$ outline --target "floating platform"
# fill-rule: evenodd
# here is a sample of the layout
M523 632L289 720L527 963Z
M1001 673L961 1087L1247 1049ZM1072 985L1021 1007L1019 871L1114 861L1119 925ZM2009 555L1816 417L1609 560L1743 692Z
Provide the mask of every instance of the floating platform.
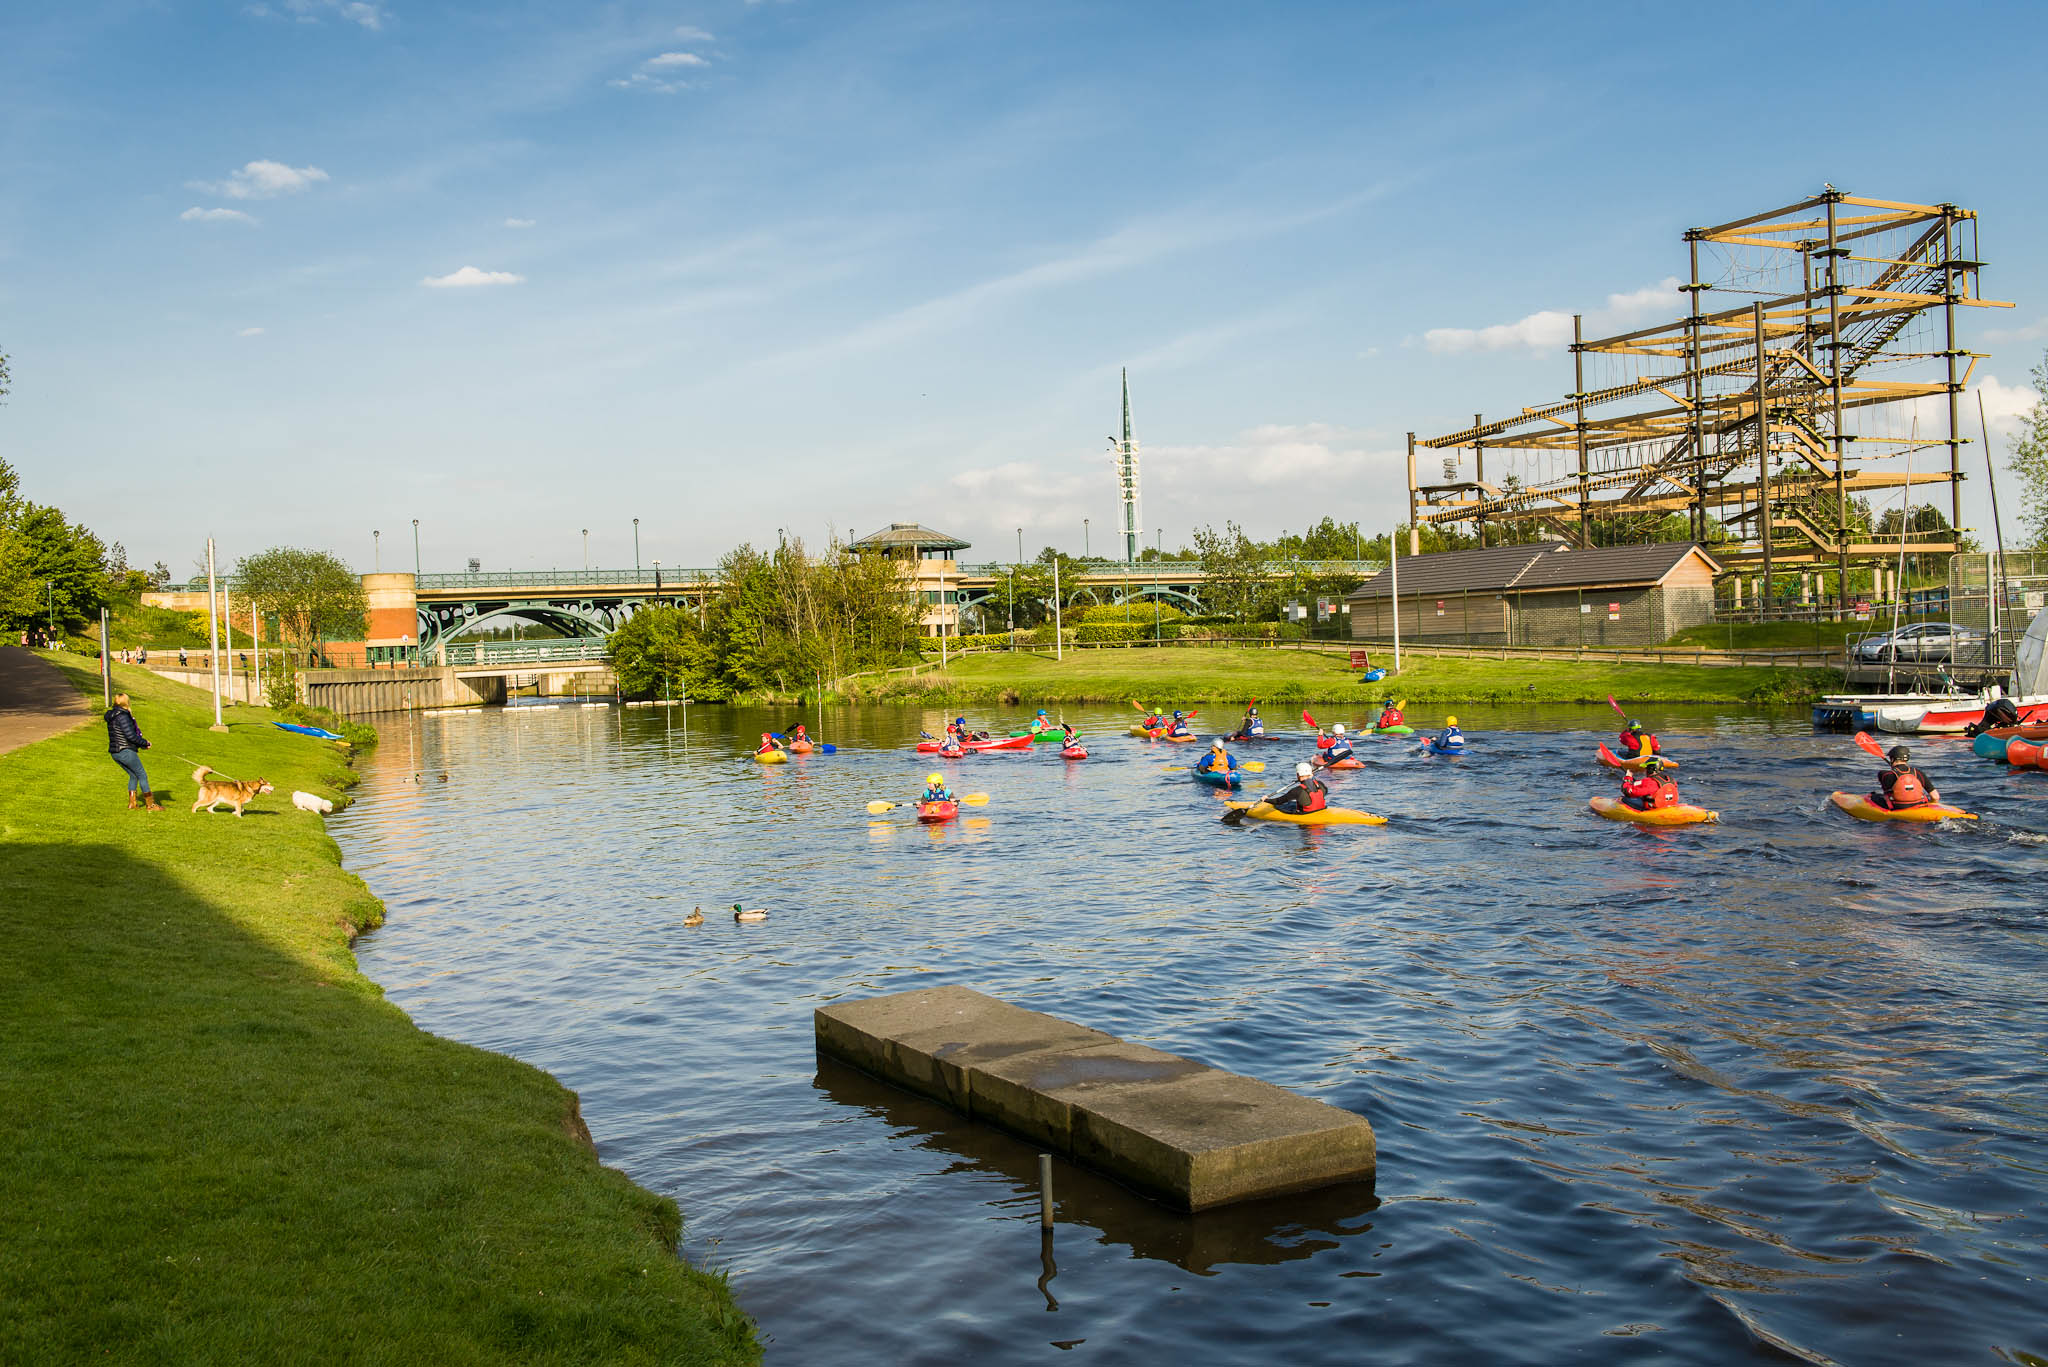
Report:
M945 986L834 1004L814 1012L817 1049L887 1081L1027 1138L1174 1207L1190 1212L1339 1183L1370 1181L1375 1173L1376 1139L1366 1118L1264 1083L1013 1005L960 986Z

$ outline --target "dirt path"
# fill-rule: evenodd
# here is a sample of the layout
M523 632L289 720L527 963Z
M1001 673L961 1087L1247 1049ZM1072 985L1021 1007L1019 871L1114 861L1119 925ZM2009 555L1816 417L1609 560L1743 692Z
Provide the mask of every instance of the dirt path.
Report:
M94 710L59 670L26 649L14 646L0 647L0 754L77 727L93 717Z

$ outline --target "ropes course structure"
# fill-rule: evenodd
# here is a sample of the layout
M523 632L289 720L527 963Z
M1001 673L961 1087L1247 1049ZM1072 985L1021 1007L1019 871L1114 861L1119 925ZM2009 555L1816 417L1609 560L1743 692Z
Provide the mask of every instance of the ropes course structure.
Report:
M1716 522L1732 539L1713 544L1712 554L1730 569L1834 568L1838 600L1847 605L1851 563L1899 553L1897 538L1878 541L1859 493L1948 485L1950 525L1906 546L1910 553L1952 553L1961 530L1961 428L1957 404L1979 359L1956 341L1959 309L2012 305L1979 297L1976 214L1952 204L1923 205L1858 197L1828 187L1819 195L1776 210L1686 232L1690 279L1676 287L1690 304L1683 317L1652 327L1588 341L1574 316L1573 387L1559 400L1435 437L1409 439L1410 551L1419 551L1421 526L1465 525L1481 543L1554 536L1579 546L1654 538L1668 518L1683 513L1692 539L1706 542ZM1443 483L1417 483L1416 447L1443 452ZM1946 461L1911 460L1913 451L1944 448ZM1489 456L1500 479L1486 478Z

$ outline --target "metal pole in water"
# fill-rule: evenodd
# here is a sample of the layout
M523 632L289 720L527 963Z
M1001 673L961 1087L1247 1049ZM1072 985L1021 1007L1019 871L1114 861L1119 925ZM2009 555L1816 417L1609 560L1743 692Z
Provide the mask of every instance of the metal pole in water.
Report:
M1052 1176L1052 1155L1044 1153L1038 1155L1040 1198L1040 1224L1042 1229L1049 1232L1053 1227Z

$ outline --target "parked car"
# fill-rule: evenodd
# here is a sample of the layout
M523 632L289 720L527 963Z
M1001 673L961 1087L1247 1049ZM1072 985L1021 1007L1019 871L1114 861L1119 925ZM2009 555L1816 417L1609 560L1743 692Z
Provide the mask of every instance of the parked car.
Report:
M1919 663L1983 662L1987 651L1987 633L1949 623L1936 622L1916 624L1863 639L1852 648L1853 658L1862 663L1914 662Z

